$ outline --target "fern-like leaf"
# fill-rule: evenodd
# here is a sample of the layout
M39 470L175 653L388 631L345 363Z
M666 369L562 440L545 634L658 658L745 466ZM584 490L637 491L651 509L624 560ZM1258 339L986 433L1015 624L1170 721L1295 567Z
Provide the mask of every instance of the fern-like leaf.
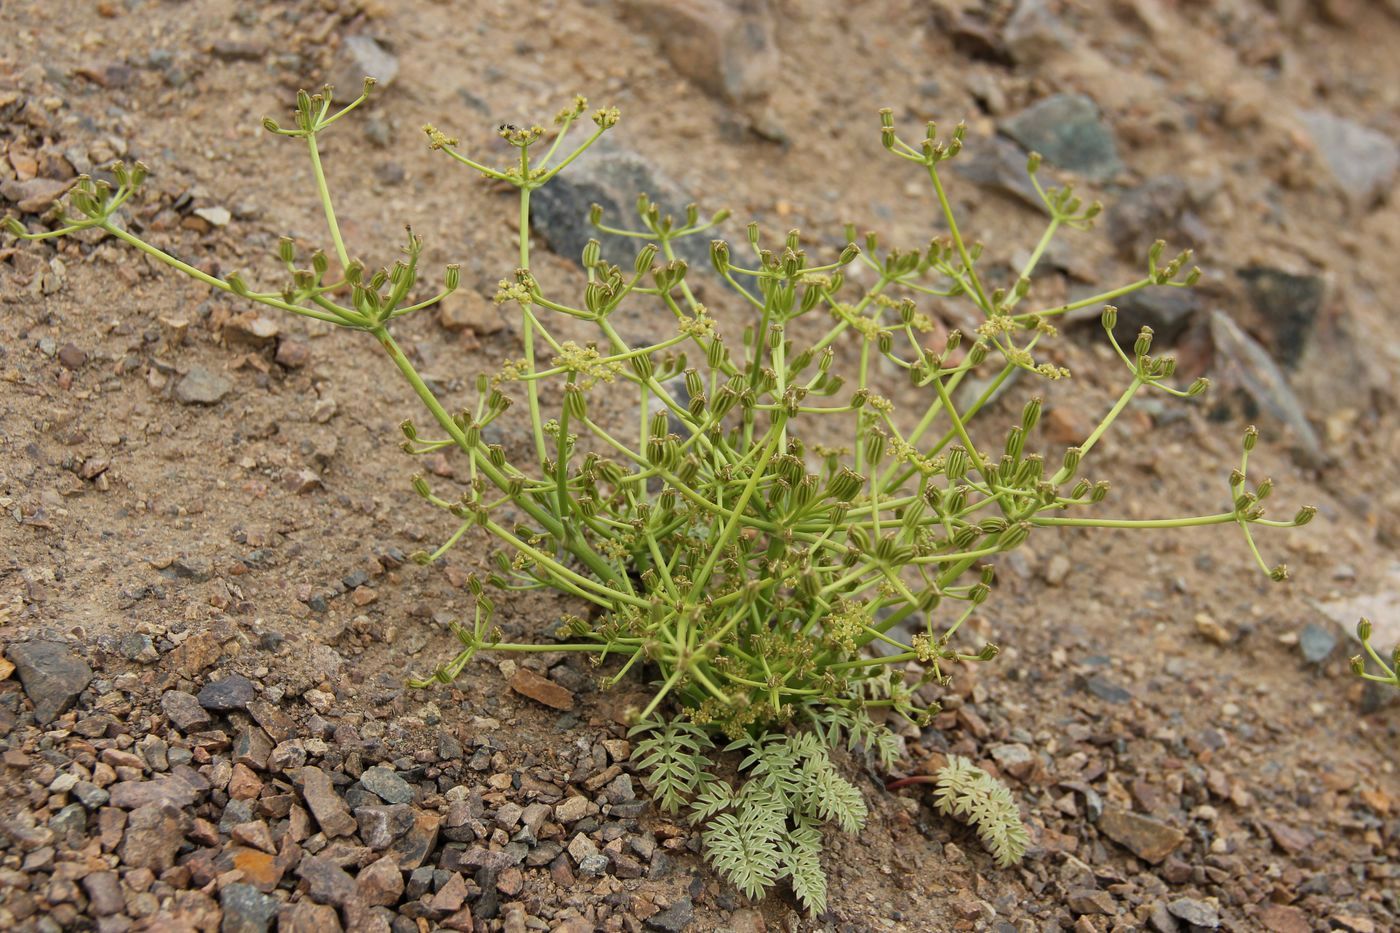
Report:
M790 878L794 893L802 905L813 915L822 913L826 908L827 889L825 874L821 865L822 837L820 826L811 820L802 819L783 839L782 860L783 870Z
M799 785L803 813L825 820L834 820L847 832L858 832L868 815L868 809L858 789L843 778L832 765L825 749L819 746L814 754L805 756L800 774Z
M678 720L643 723L629 731L629 737L645 732L651 735L638 743L631 755L638 769L647 772L645 779L661 809L674 814L700 786L708 763L702 752L714 746L702 729L692 723Z
M688 819L692 826L708 819L736 803L736 796L732 786L726 780L714 779L705 782L699 793L691 802L691 811Z
M937 811L946 815L954 815L972 824L977 830L979 838L1001 867L1008 867L1022 859L1029 841L1028 833L1021 821L1019 810L1008 789L962 756L950 756L948 765L938 771L934 800Z
M785 835L786 806L750 782L741 793L741 803L737 812L722 813L711 820L703 836L707 858L721 874L747 896L756 899L763 896L778 878L783 867L781 846Z

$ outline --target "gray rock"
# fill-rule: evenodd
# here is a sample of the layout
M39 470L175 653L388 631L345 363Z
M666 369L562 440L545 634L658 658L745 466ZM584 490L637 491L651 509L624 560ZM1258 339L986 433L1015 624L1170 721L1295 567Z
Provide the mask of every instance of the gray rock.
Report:
M741 104L764 100L781 77L782 63L775 40L775 20L766 0L624 0L622 6L625 20L653 36L675 70L710 95L730 103Z
M1133 187L1114 199L1105 212L1107 233L1122 258L1135 264L1143 262L1154 241L1164 239L1172 251L1200 245L1193 234L1199 231L1200 222L1190 211L1191 205L1190 188L1182 178L1174 175L1159 175Z
M186 405L212 405L217 403L230 393L233 387L231 381L226 377L200 365L195 365L175 384L174 395L177 401Z
M256 687L249 679L239 674L233 674L221 680L207 684L199 693L197 698L199 703L204 709L216 712L225 712L245 709L256 696Z
M668 908L653 915L645 921L645 929L661 931L665 933L682 933L694 923L695 915L693 903L690 897L686 896L677 899Z
M1338 640L1336 633L1328 626L1308 622L1299 634L1299 649L1306 661L1317 664L1325 661L1335 650Z
M70 707L92 679L93 672L86 662L62 643L37 639L11 645L6 654L16 668L25 692L33 704L35 717L40 724L47 724Z
M406 803L386 806L365 806L357 808L354 812L362 841L372 849L377 851L387 848L396 840L413 828L415 819L412 809Z
M21 213L38 213L44 211L66 192L73 182L47 178L37 177L22 181L11 179L0 182L0 196L14 203Z
M361 774L360 783L364 788L390 804L407 804L413 801L413 788L399 775L390 769L380 766L376 766L367 769Z
M266 933L280 906L276 899L259 891L255 886L242 883L234 883L226 886L220 891L220 903L223 910L220 933Z
M1210 317L1210 333L1217 353L1212 375L1224 388L1233 390L1244 398L1245 415L1251 417L1261 412L1275 419L1293 432L1299 454L1311 465L1322 465L1327 459L1319 438L1304 414L1303 409L1284 374L1263 347L1224 313L1216 311Z
M984 141L977 141L974 157L954 159L950 164L959 175L981 186L1007 194L1031 206L1043 211L1044 203L1028 177L1026 152L1005 137L993 137Z
M356 896L356 884L353 878L342 868L329 859L320 857L303 858L297 869L297 875L307 883L309 896L315 901L336 906L344 906Z
M1295 368L1306 349L1324 303L1327 282L1319 276L1297 275L1273 268L1255 266L1239 270L1238 275L1244 283L1250 302L1268 324L1271 338L1272 356L1285 367Z
M107 804L110 799L110 794L107 790L87 781L79 781L72 789L73 795L86 807L90 810L95 810Z
M1144 326L1152 327L1154 334L1154 347L1162 348L1174 345L1188 328L1193 318L1201 310L1200 295L1192 289L1164 288L1152 287L1118 297L1112 303L1118 310L1117 333L1120 339L1131 339ZM1087 323L1095 328L1102 317L1103 305L1093 305L1069 313L1065 317L1068 323ZM1098 293L1101 289L1084 286L1071 288L1070 300L1080 300Z
M1032 65L1043 61L1070 46L1073 37L1069 31L1054 14L1044 0L1020 0L1003 30L1003 41L1010 56L1018 65Z
M1354 207L1359 210L1367 210L1389 190L1400 166L1400 147L1386 134L1328 112L1319 110L1304 110L1299 116L1318 149L1323 160Z
M337 91L336 98L346 104L360 94L365 76L374 78L381 89L389 86L397 76L400 67L398 58L372 37L360 35L346 37L342 44L339 57L333 72L333 81Z
M1204 901L1188 898L1179 898L1168 903L1167 908L1172 915L1193 926L1208 929L1217 929L1220 925L1220 919L1216 907Z
M606 152L594 149L534 194L531 201L534 226L555 253L578 262L589 239L599 239L604 259L630 270L641 243L634 239L600 233L589 222L590 207L596 203L603 208L603 223L617 228L636 229L641 225L635 207L639 195L646 193L661 210L683 223L686 205L691 201L674 182L654 173L645 160L633 153L621 150ZM688 263L692 271L709 269L709 233L681 239L674 244L678 256Z
M1096 104L1087 96L1075 94L1057 94L1046 98L1017 114L1002 125L1002 131L1029 151L1038 151L1050 165L1098 180L1105 180L1114 176L1123 168L1112 132L1103 120Z
M182 691L170 690L163 694L161 700L162 709L173 724L184 733L202 729L213 720L194 695Z
M160 659L151 636L136 632L129 632L122 635L118 642L118 647L123 657L131 661L146 664L153 663Z

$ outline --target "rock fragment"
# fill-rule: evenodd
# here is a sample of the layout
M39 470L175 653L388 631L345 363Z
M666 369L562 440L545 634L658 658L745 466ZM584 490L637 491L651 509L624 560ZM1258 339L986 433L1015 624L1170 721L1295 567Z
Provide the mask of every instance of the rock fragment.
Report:
M1158 821L1112 806L1105 808L1097 824L1101 832L1149 863L1159 864L1184 841L1185 835L1181 831Z
M47 724L70 707L92 680L93 672L85 661L64 644L54 641L35 639L11 645L8 649L8 658L15 666L26 694L34 705L35 718L41 724Z

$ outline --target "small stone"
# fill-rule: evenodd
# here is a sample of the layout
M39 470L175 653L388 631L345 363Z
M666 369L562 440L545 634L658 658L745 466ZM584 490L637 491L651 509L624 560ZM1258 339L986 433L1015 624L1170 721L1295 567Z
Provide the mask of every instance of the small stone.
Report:
M280 906L278 901L249 884L234 883L223 887L220 893L220 905L224 911L219 933L266 933Z
M359 835L366 845L376 851L386 849L395 841L413 828L415 820L413 810L404 803L387 806L365 806L356 808L354 814L359 827Z
M1113 896L1107 892L1094 889L1073 889L1066 895L1066 903L1070 910L1079 915L1094 914L1112 915L1117 912Z
M356 879L357 890L362 900L369 906L394 906L403 894L405 886L403 872L393 858L387 856L379 859L360 871Z
M1210 334L1217 354L1214 376L1223 388L1233 389L1245 397L1245 410L1254 409L1275 419L1292 431L1300 451L1311 464L1323 464L1327 458L1317 434L1306 417L1303 407L1285 375L1266 350L1223 312L1215 311L1210 316Z
M644 924L646 929L661 931L665 933L683 933L691 927L695 919L695 915L693 903L690 897L686 896L677 899L667 908L647 918Z
M329 776L319 768L311 766L301 768L300 774L303 795L312 813L323 831L330 837L352 834L357 828L357 824L344 801L336 792Z
M1048 585L1057 587L1063 584L1072 568L1071 562L1065 555L1056 553L1050 558L1044 570L1043 576Z
M314 857L303 858L297 869L297 874L307 885L309 897L318 902L343 907L356 896L357 888L354 879L342 868L328 858Z
M372 37L364 35L352 35L343 40L334 73L334 85L338 89L337 98L344 97L347 102L360 94L364 78L373 77L379 89L387 88L395 79L399 70L399 59Z
M279 340L275 360L280 365L289 369L300 369L311 363L311 351L307 342L299 339L284 337Z
M175 855L183 840L182 817L180 809L167 801L140 806L130 813L120 853L124 863L130 867L147 868L158 873L175 865Z
M263 348L271 345L279 334L280 328L273 318L263 316L253 311L247 311L234 316L225 323L222 329L223 337L232 345L238 345L255 348Z
M454 872L448 880L429 901L429 906L432 910L444 913L452 913L461 908L466 900L468 893L465 881L460 874Z
M232 220L232 215L228 208L220 206L211 206L194 209L193 214L215 227L224 227Z
M73 371L80 369L88 361L88 354L73 344L69 343L61 347L58 352L59 362L66 368Z
M15 666L25 693L33 704L35 718L42 725L50 722L70 707L91 681L93 672L86 662L62 643L36 639L11 645L8 649L8 658Z
M278 933L341 933L342 927L336 910L332 907L315 903L304 898L293 905L282 907L278 914Z
M125 908L125 901L121 888L119 877L115 871L99 871L87 874L82 880L82 886L88 896L91 912L100 918L122 912Z
M1205 613L1198 613L1194 618L1194 622L1197 633L1206 639L1218 645L1228 645L1233 639L1232 633L1209 615Z
M423 865L436 847L441 819L437 814L426 811L416 811L414 827L391 846L386 855L393 857L403 870L411 871Z
M505 323L497 307L485 297L468 289L460 288L439 302L438 319L440 326L449 331L470 330L478 336L492 335L504 329Z
M236 846L229 850L233 867L242 873L244 882L252 884L260 890L271 893L281 881L285 868L274 854L256 848Z
M399 775L391 769L380 766L367 768L360 776L360 785L389 804L407 804L413 801L413 788Z
M1100 674L1093 674L1082 679L1082 688L1094 696L1107 702L1117 704L1127 703L1132 700L1133 695L1130 691Z
M1158 821L1115 807L1110 806L1105 808L1097 824L1101 832L1149 863L1159 864L1185 840L1185 833Z
M0 183L0 196L16 204L19 211L23 213L38 213L44 211L66 192L73 182L47 178L32 178L25 181L7 180Z
M592 803L585 797L578 794L567 798L554 806L554 818L561 823L568 825L583 819L588 813Z
M1265 266L1251 266L1237 271L1251 304L1269 330L1264 339L1270 344L1272 357L1287 368L1296 368L1311 340L1319 317L1323 311L1326 294L1326 282L1321 276L1296 274Z
M1017 743L992 746L991 755L998 768L1008 774L1019 779L1023 779L1034 770L1036 758L1027 746Z
M1098 180L1107 180L1123 169L1112 133L1104 122L1097 106L1089 97L1077 94L1054 94L1022 111L1004 123L1002 131L1028 151L1038 151L1050 165Z
M256 686L247 678L239 674L232 674L222 680L210 683L201 690L197 697L199 703L204 709L216 712L225 712L245 709L256 696Z
M234 765L228 785L228 793L231 798L237 800L255 800L262 791L263 783L253 771L246 765L240 762Z
M545 705L561 711L573 710L574 704L573 694L565 688L527 668L519 667L509 681L512 690Z
M212 405L217 403L230 393L233 387L227 378L200 365L195 365L175 384L174 394L176 401L186 405Z
M1257 916L1261 928L1276 933L1311 933L1313 928L1305 913L1296 907L1277 904L1269 904L1262 908Z
M1338 640L1336 635L1330 627L1309 621L1299 633L1299 650L1307 662L1317 664L1326 660L1334 651Z
M623 5L624 16L636 27L653 35L675 71L710 95L732 104L750 103L764 99L780 79L782 64L776 38L776 21L766 1L736 3L721 0L627 0Z
M577 864L581 864L587 857L599 854L599 848L586 833L580 832L573 837L568 846L567 851Z
M1264 825L1270 836L1278 847L1289 854L1297 854L1308 848L1313 842L1312 834L1276 820L1266 820Z
M168 776L150 780L127 780L113 784L109 789L110 804L128 811L158 803L167 803L182 809L191 806L197 797L197 789L180 777Z
M1387 191L1400 168L1400 147L1386 134L1328 112L1319 110L1306 110L1298 114L1321 154L1323 160L1353 205L1360 210L1368 209Z
M1168 903L1167 908L1172 915L1196 927L1208 929L1217 929L1221 925L1217 909L1214 905L1204 901L1188 898L1179 898Z

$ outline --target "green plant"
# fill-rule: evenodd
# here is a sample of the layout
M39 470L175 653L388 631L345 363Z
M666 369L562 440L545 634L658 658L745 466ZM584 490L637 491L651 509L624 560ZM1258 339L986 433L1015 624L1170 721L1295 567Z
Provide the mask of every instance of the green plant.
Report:
M1395 646L1391 653L1390 664L1385 662L1371 644L1372 624L1369 619L1362 618L1357 625L1356 634L1366 654L1383 673L1373 674L1367 672L1365 658L1359 654L1350 658L1350 666L1353 673L1366 680L1400 687L1400 645Z
M933 775L917 775L891 782L886 787L890 790L918 783L935 785L934 804L940 814L958 817L972 824L984 845L1002 867L1007 867L1019 861L1024 855L1029 839L1017 806L1006 787L964 757L954 755Z
M739 261L723 239L711 243L713 271L753 319L736 342L696 298L676 241L712 230L727 215L670 217L643 195L636 229L613 226L593 211L598 230L636 240L638 253L615 265L592 240L582 254L587 283L575 304L551 296L530 269L531 197L618 121L616 110L596 110L591 134L571 148L564 141L587 107L581 97L555 117L557 129L501 127L512 161L496 169L459 152L456 139L427 126L428 144L487 179L516 188L518 265L495 295L517 313L523 356L477 380L477 402L450 412L390 334L395 320L430 306L459 285L455 265L438 294L418 294L421 240L410 233L401 259L374 273L348 251L338 224L318 145L318 136L365 101L372 81L358 98L334 111L330 91L298 94L292 127L265 121L268 131L304 141L333 250L304 257L287 237L277 251L290 279L279 291L253 291L239 275L207 275L121 227L116 215L146 175L143 167L112 166L115 185L83 178L69 198L78 216L34 233L11 219L13 233L31 241L97 229L209 285L254 302L370 334L424 403L437 436L404 421L404 449L413 455L456 449L470 474L463 488L439 494L419 475L414 490L459 523L442 548L415 556L430 565L466 534L484 532L503 546L488 582L502 591L553 588L591 606L565 620L556 644L505 643L481 580L472 578L476 617L454 629L463 649L428 680L452 681L479 650L573 652L621 660L605 686L641 669L655 676L656 690L640 711L639 760L664 808L688 807L720 872L754 896L786 876L807 906L820 908L820 825L860 826L865 807L829 762L826 749L844 741L894 759L898 743L876 717L892 714L923 723L931 712L915 695L925 683L946 683L954 666L994 657L996 645L964 645L957 634L992 592L992 560L1046 527L1170 528L1235 523L1266 572L1251 526L1301 526L1313 511L1279 522L1262 517L1269 480L1247 489L1246 460L1257 436L1251 428L1225 511L1187 518L1136 521L1066 516L1104 501L1110 486L1081 477L1092 451L1138 392L1149 386L1182 398L1200 394L1207 382L1173 387L1174 360L1151 354L1152 332L1145 327L1126 351L1116 337L1114 308L1102 312L1107 338L1128 373L1125 390L1081 443L1061 452L1032 450L1042 402L1032 398L995 448L974 441L971 427L1017 370L1054 380L1069 373L1035 356L1055 317L1153 286L1190 286L1189 251L1164 263L1160 241L1135 282L1071 303L1025 311L1037 263L1060 228L1085 229L1100 210L1068 189L1043 189L1034 154L1027 167L1050 220L1028 260L1006 287L991 288L951 209L939 168L964 147L963 126L941 140L933 123L915 146L898 136L889 110L880 115L883 146L927 175L946 232L918 250L883 249L873 233L822 262L809 259L798 230L769 243L756 223L747 227L748 260ZM925 344L936 325L919 302L953 298L972 304L983 318L976 331ZM519 464L482 432L506 416L516 385L523 389L530 456ZM653 342L629 341L610 319L619 307L640 300L653 306L663 334ZM714 776L710 737L721 733L745 754L739 790ZM881 367L904 374L910 418L882 391ZM626 418L611 416L595 390L602 384L612 403L627 389ZM874 282L856 290L846 271L863 263ZM549 408L541 384L557 382L563 402ZM1015 850L1007 829L993 847L1000 860ZM583 326L594 335L580 343L563 335Z

